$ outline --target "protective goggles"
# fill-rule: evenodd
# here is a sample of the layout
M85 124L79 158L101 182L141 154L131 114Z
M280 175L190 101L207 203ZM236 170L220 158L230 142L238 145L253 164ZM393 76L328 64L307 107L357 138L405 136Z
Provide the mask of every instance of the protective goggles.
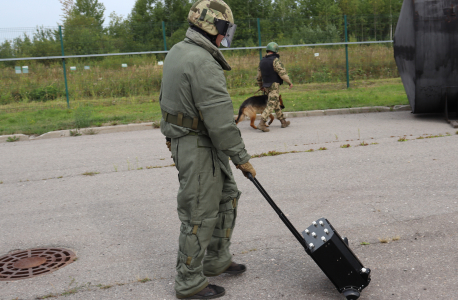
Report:
M224 36L223 40L221 41L221 45L225 47L230 47L236 30L237 25L224 20L222 20L215 18L214 21L215 26L219 34Z

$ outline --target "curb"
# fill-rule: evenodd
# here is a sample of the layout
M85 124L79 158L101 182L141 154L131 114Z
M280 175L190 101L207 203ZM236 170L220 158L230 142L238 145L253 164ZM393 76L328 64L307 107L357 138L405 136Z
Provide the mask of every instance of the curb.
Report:
M382 112L409 111L411 111L410 105L397 105L393 107L378 106L370 107L347 108L339 109L317 110L310 111L290 112L283 112L285 118L304 117L323 116L327 116L349 114L365 113ZM260 120L261 115L257 113L256 120ZM237 118L237 116L234 117Z
M310 111L290 112L285 112L284 114L285 118L305 117L322 116L326 116L361 113L385 112L402 111L411 111L410 105L397 105L393 107L378 106L370 107L348 108L339 109L317 110ZM138 123L123 125L96 127L86 128L79 131L80 133L85 134L85 132L94 132L97 134L102 134L120 132L125 132L143 130L151 129L154 123L155 122L149 122L145 123ZM53 138L71 137L71 131L75 131L77 129L69 129L67 130L53 131L37 136L30 136L22 134L6 135L0 136L0 143L7 142L8 138L12 138L14 137L19 138L18 141L37 140ZM256 118L258 120L261 118L259 113ZM237 118L236 114L233 118Z

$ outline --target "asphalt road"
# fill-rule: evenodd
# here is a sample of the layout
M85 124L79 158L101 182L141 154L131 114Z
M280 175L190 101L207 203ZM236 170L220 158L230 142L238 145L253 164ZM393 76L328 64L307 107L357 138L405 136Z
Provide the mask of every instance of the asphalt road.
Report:
M458 212L458 134L438 116L418 116L403 111L393 112L293 118L290 127L281 130L279 121L274 121L268 134L253 130L247 121L239 123L249 154L259 154L274 151L290 153L251 159L258 174L257 178L300 232L320 217L326 217L341 235L349 237L351 247L363 263L372 270L372 282L362 293L361 299L456 299L458 291ZM7 143L0 143L0 257L14 250L53 246L72 249L79 256L75 262L51 274L13 282L0 282L0 299L34 299L53 295L65 299L175 299L173 285L179 224L176 212L177 174L160 130L152 130ZM237 224L231 249L236 262L247 264L248 270L244 275L232 277L225 275L210 279L211 283L225 286L227 295L224 299L344 299L301 247L253 185L234 168L235 176L242 194ZM94 176L82 175L87 172L95 172ZM433 135L438 137L416 139ZM406 142L397 141L405 136Z

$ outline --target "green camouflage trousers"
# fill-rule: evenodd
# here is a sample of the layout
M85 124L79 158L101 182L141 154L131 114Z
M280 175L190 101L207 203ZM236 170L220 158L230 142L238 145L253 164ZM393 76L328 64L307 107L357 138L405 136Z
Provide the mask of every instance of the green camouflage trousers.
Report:
M284 119L284 117L280 107L279 94L279 83L273 83L270 87L266 88L265 89L264 93L268 95L268 100L267 105L261 116L261 120L267 121L268 118L270 114L274 111L275 111L278 120Z
M176 266L177 274L175 280L175 288L177 295L187 297L199 292L208 285L207 276L215 276L220 274L228 268L232 261L232 256L229 250L231 236L234 228L237 212L237 203L241 193L238 189L231 170L228 157L222 152L215 149L209 137L201 135L189 135L171 140L172 156L179 173L178 177L180 185L177 198L177 209L179 218L181 222L178 254Z

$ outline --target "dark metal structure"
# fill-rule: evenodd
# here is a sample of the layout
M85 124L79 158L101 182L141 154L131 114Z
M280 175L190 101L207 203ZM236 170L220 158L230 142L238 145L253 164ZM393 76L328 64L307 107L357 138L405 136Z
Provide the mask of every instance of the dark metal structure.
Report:
M404 0L394 36L394 57L406 91L413 113L445 113L457 111L458 87L458 0Z
M335 286L339 292L343 294L348 300L354 300L359 298L362 290L371 282L370 268L365 268L349 247L347 238L342 238L337 232L327 219L323 218L317 220L300 234L267 193L255 177L248 173L248 178L251 180L275 211L281 219L298 241Z

